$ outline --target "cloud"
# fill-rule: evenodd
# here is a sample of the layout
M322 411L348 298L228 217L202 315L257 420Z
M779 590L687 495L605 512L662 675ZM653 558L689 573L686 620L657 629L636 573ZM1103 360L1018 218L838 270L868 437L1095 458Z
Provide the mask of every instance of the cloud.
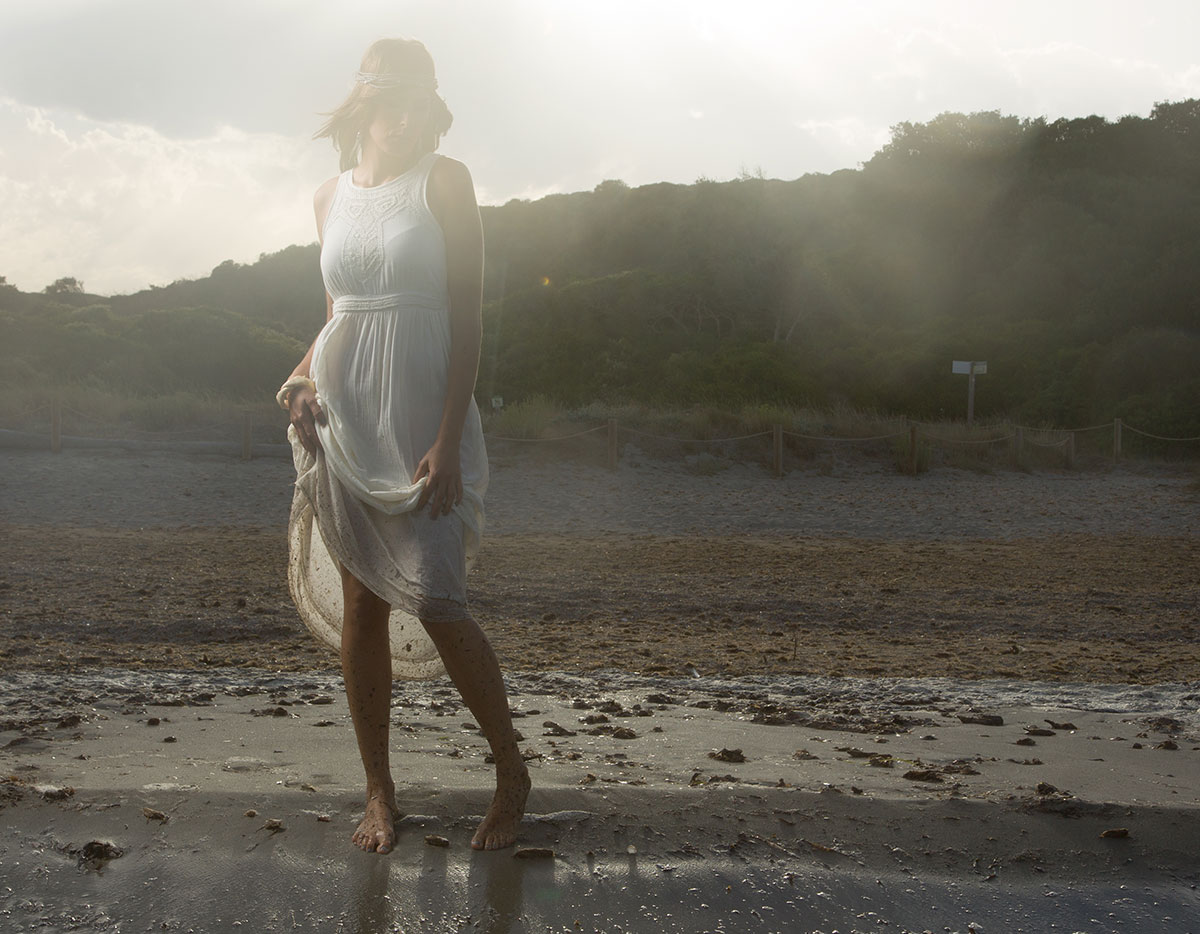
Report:
M207 136L222 126L237 126L259 132L298 133L315 124L314 111L327 102L318 92L347 82L355 58L316 55L323 31L333 52L341 52L332 4L323 11L272 2L163 3L158 0L59 1L16 6L5 10L3 54L0 58L0 95L57 112L76 112L98 121L137 123L174 136Z
M830 120L817 120L813 119L797 121L796 126L810 137L813 147L821 154L818 162L854 168L856 162L865 161L889 141L891 135L887 129L876 124L870 124L857 117L844 117Z
M856 166L872 157L896 122L929 120L941 112L995 110L1027 117L1148 114L1154 102L1200 96L1200 65L1192 38L1200 27L1200 3L1163 0L1140 8L1123 0L1091 0L1085 4L1019 0L993 6L956 0L720 3L715 0L525 0L517 4L466 0L358 0L348 7L321 0L209 0L205 4L137 0L58 0L6 5L0 21L0 153L7 277L29 288L72 274L94 289L131 289L203 272L225 258L240 260L312 237L310 191L337 166L328 145L307 138L347 90L363 49L379 35L416 35L432 50L455 123L442 149L470 165L483 203L591 188L607 177L635 184L733 178L743 169L783 178Z
M205 274L225 258L251 262L259 253L315 239L310 197L329 160L325 147L281 135L222 128L206 137L181 141L136 124L95 121L1 100L0 137L6 141L0 157L0 197L6 208L0 216L0 239L6 244L4 276L24 290L37 290L63 275L82 279L89 291L103 294Z
M1004 53L1004 61L1016 84L1025 90L1035 111L1025 116L1045 115L1050 118L1084 116L1095 113L1117 118L1126 114L1147 114L1151 103L1200 96L1200 73L1195 65L1174 69L1156 62L1130 57L1106 55L1076 43L1050 42L1039 46L1015 49Z

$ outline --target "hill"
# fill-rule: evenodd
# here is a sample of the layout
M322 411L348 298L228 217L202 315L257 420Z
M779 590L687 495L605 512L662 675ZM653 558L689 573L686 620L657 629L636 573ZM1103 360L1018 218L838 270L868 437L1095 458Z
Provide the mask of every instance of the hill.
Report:
M1174 434L1200 433L1200 100L1158 104L1148 118L1041 120L987 113L942 115L927 123L894 126L891 141L859 169L786 181L756 177L637 187L609 179L593 190L483 208L488 255L485 283L485 346L478 393L516 400L540 393L572 406L592 402L849 404L924 418L960 411L963 383L949 373L952 359L988 360L976 412L1069 425L1121 417ZM35 296L0 286L0 381L9 386L88 381L136 394L175 391L198 380L232 397L261 397L277 387L322 324L324 309L315 245L290 247L247 266L225 262L205 278L105 299L68 288Z

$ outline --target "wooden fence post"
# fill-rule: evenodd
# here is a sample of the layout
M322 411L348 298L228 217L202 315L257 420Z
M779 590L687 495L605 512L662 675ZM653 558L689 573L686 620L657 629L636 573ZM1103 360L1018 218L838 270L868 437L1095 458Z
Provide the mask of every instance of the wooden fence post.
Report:
M51 401L51 451L54 453L60 453L62 449L61 434L61 429L62 411L61 400L56 394Z
M611 417L608 421L607 444L607 467L611 470L616 470L618 461L618 441L617 420Z
M245 414L242 420L242 435L241 456L243 460L251 460L253 455L252 416L249 414Z
M915 476L918 470L918 428L916 424L912 424L909 428L910 460L910 472Z
M1119 418L1114 418L1114 447L1113 452L1114 462L1119 462L1122 455L1122 420Z
M782 477L783 469L783 428L782 424L773 424L772 429L773 446L772 453L772 460L774 476L778 478Z

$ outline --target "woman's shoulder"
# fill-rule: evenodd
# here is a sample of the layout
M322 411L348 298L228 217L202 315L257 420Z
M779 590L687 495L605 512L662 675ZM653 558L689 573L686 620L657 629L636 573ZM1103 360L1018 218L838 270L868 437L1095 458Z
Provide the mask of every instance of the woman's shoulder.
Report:
M427 191L434 200L446 203L453 203L468 200L473 204L475 200L473 181L469 170L463 162L448 156L437 154L429 170Z
M319 236L323 231L324 223L327 218L341 175L330 178L320 185L314 195L314 210Z
M332 200L341 176L337 175L330 178L321 184L316 190L314 197L314 207L319 208L323 205L327 209Z
M465 163L452 157L439 153L435 153L429 172L430 178L453 185L472 184L471 174Z

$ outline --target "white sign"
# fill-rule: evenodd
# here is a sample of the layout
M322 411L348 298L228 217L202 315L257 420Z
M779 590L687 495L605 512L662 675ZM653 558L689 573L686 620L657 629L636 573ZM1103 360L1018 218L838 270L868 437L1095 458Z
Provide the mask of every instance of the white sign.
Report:
M986 361L952 361L952 374L975 375L986 374L987 370L987 365Z

